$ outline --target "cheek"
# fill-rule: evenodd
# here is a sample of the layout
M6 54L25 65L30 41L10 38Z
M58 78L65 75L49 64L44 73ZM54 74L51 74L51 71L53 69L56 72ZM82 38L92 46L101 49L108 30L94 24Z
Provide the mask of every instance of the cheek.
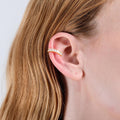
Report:
M86 85L89 91L89 92L94 100L95 101L106 108L112 109L110 110L113 111L117 111L120 115L120 102L119 104L120 98L120 42L119 37L114 36L114 34L111 35L113 36L107 35L109 36L104 36L101 41L95 43L93 47L92 45L85 51L86 57L85 71L86 75L85 77L86 83Z

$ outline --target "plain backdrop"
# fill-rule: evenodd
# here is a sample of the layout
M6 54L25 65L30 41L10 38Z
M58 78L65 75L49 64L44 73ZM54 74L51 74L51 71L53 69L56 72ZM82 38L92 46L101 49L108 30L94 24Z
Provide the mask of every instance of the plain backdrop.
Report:
M6 65L8 57L9 51L10 48L14 38L17 30L19 26L23 16L26 8L29 1L30 0L0 0L0 107L5 97L7 92L6 87L6 75L5 77L6 69Z

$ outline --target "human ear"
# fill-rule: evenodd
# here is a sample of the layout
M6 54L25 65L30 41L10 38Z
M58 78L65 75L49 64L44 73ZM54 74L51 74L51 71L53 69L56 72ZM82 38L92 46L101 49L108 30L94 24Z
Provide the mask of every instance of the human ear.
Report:
M49 55L50 59L56 68L65 76L73 80L80 80L82 78L83 74L83 56L82 49L80 49L80 44L78 39L74 36L68 33L62 32L58 32L60 33L56 33L50 40L48 45L48 49L52 49L59 50L62 54L62 56L58 54L54 51L49 51Z

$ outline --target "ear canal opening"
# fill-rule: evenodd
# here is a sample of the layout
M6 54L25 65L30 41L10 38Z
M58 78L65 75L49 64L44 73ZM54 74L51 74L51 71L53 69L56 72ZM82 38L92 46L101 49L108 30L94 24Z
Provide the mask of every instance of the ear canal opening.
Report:
M69 60L69 62L74 63L72 64L78 65L79 63L75 54L73 58L72 56Z
M77 59L76 54L75 55L69 58L68 59L69 62L75 64L76 65L80 64L79 63ZM67 46L69 47L66 47L64 51L64 55L69 55L70 54L72 50L71 46Z
M64 53L66 54L70 54L72 50L71 46L69 46L65 48Z

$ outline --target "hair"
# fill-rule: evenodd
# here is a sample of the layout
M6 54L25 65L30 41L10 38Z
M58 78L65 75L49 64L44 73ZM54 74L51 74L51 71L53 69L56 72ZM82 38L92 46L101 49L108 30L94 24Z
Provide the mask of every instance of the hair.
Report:
M80 35L83 35L87 37L94 35L96 31L96 22L93 20L100 10L105 0L30 0L26 8L23 18L21 22L10 49L10 52L8 58L6 70L7 88L7 93L5 98L1 106L0 113L0 120L63 120L67 99L67 89L64 75L59 71L57 69L52 63L47 52L48 48L48 44L51 37L55 34L59 32L65 32L73 35L77 37Z

